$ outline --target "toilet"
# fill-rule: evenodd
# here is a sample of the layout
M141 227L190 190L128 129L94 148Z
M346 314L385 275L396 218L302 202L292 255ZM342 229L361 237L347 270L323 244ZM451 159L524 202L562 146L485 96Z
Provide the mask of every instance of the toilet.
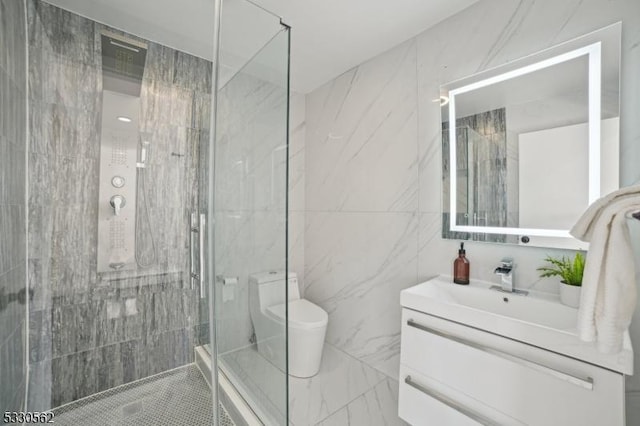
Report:
M257 340L258 352L283 371L286 365L284 333L285 318L287 304L289 309L288 318L288 334L289 374L296 377L305 378L311 377L317 374L320 368L323 347L328 321L328 314L320 307L300 297L297 277L295 273L289 272L288 277L288 300L285 305L284 287L285 283L285 273L281 271L273 271L254 274L249 277L249 293L250 313Z

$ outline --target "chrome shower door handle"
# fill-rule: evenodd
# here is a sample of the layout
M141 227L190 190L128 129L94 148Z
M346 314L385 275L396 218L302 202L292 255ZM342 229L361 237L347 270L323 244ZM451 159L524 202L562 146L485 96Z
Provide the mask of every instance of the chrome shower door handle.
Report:
M194 281L198 281L198 275L195 270L197 261L196 256L196 243L195 234L199 233L197 221L198 217L196 213L191 213L190 218L189 240L190 248L190 287L192 290L195 289L195 285Z
M205 267L204 254L205 232L205 223L206 221L205 214L200 214L192 213L190 221L190 269L191 289L195 289L197 283L200 289L200 298L205 298ZM197 249L196 246L196 239L194 234L197 234ZM196 261L198 266L196 272Z
M200 214L199 227L199 271L198 278L200 285L200 298L202 299L206 297L205 290L205 261L204 257L205 235L205 227L206 221L205 214Z

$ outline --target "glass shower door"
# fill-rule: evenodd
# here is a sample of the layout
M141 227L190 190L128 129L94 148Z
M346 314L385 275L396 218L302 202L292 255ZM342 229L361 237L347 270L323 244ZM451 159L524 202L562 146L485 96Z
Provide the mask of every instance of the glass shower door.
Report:
M248 2L230 0L223 2L216 102L214 148L203 160L214 166L206 168L205 175L213 170L215 174L200 204L207 213L209 249L206 253L207 278L215 325L209 347L218 371L218 397L233 417L234 406L243 405L263 424L287 424L288 413L287 374L287 309L287 203L289 74L289 28L276 17ZM278 278L259 291L256 277L266 275ZM285 309L280 317L269 313L269 308L281 304Z
M138 2L90 2L2 0L0 27L18 34L17 28L5 24L15 13L27 17L28 98L29 141L24 148L28 150L28 310L26 324L30 350L25 351L29 374L27 411L53 411L57 425L207 425L213 423L211 390L194 364L194 347L199 346L205 326L199 322L200 287L192 284L189 267L189 212L198 208L198 163L200 147L209 143L212 91L212 2L166 2L151 9ZM11 17L4 20L5 4L14 7ZM3 380L2 391L13 383Z

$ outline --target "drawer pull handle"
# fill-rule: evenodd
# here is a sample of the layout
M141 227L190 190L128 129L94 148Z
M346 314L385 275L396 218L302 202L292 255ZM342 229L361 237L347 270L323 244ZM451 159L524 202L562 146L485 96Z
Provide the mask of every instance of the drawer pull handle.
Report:
M452 409L469 418L483 425L492 426L497 426L498 424L477 413L473 412L446 396L436 391L435 391L413 381L410 375L405 377L404 382L408 385L438 401Z
M593 390L594 385L594 381L591 377L583 378L578 377L529 360L524 359L496 349L488 347L472 341L440 331L431 328L417 323L410 318L407 322L408 326L424 331L455 342L469 346L484 352L510 361L568 382L588 390Z

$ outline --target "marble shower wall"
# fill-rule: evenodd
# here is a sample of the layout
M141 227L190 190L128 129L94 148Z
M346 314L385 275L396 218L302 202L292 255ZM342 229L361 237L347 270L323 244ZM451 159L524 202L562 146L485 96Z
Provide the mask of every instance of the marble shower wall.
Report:
M0 0L0 379L0 413L7 411L23 411L27 376L26 352L27 330L26 303L27 299L26 246L26 164L27 130L26 34L25 5L22 0Z
M439 92L440 85L510 61L579 36L618 21L622 21L621 181L624 186L640 181L640 124L634 118L640 107L640 3L636 0L571 0L560 2L549 0L483 0L419 35L334 79L307 95L306 176L305 288L307 297L329 311L328 341L394 379L398 378L400 319L399 291L437 274L450 273L458 241L441 239L441 134ZM536 269L546 254L561 254L556 250L469 242L467 249L473 278L494 280L493 269L503 256L512 255L518 265L519 283L543 290L557 291L555 281L538 279ZM640 379L633 377L628 382L628 409L640 413ZM640 315L636 315L631 332L636 340L640 340ZM635 366L640 368L640 352Z
M150 213L150 227L141 221L138 231L143 261L148 261L151 252L150 231L155 241L157 261L151 268L115 273L96 274L97 216L102 83L100 33L104 30L125 34L40 1L28 0L30 117L29 170L29 288L35 292L30 309L30 340L29 359L31 371L29 403L30 410L45 410L109 388L167 370L193 361L193 347L206 337L207 326L200 324L198 289L191 290L189 275L189 212L197 207L199 145L209 140L212 63L149 41L141 95L141 130L151 142L146 177L146 192ZM138 197L138 214L145 214Z

